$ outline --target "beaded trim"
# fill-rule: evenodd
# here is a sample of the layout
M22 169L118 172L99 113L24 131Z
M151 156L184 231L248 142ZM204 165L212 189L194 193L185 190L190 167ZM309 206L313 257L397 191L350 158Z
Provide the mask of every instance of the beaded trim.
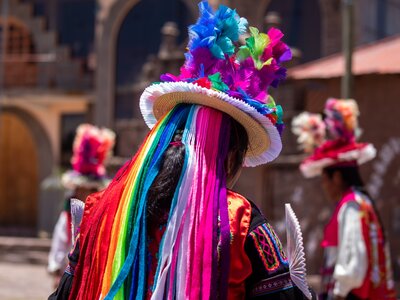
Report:
M64 272L68 274L73 276L75 271L75 268L69 264L68 265L65 270Z
M289 272L287 272L261 281L254 285L250 292L250 296L253 297L265 295L285 290L289 289L294 287L294 285L290 277L290 276Z

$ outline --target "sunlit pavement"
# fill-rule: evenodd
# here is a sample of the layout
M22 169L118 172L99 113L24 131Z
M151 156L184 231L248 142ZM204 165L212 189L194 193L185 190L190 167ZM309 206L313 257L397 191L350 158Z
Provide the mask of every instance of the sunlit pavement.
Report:
M45 239L26 238L0 237L0 300L41 300L46 299L52 291L52 279L46 271L47 255L50 245L50 241ZM320 277L316 275L308 277L309 284L318 292Z
M41 300L46 299L51 292L51 279L47 273L44 265L37 265L18 263L14 263L0 262L0 299L5 300ZM318 284L319 279L318 276L311 276L310 280L310 284L314 286Z
M26 238L20 238L0 237L0 300L40 300L47 299L48 295L52 292L52 279L47 273L46 269L47 255L50 243L49 240Z
M51 279L47 273L44 265L38 265L15 263L0 262L0 299L5 300L42 300L46 299L52 291Z

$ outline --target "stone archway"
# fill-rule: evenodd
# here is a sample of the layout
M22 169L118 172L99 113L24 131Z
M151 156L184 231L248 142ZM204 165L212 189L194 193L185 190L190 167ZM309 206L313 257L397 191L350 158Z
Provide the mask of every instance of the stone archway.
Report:
M97 59L96 78L96 102L94 115L96 124L104 126L112 127L114 114L113 99L115 94L116 52L116 43L118 32L123 20L132 7L141 0L115 0L113 1L98 1L99 8L96 18L96 55Z
M17 230L26 229L25 234L33 234L37 224L37 214L39 207L39 198L40 182L50 174L54 164L52 149L47 134L35 118L29 113L19 108L7 106L3 108L0 118L0 145L0 158L2 167L1 170L4 174L0 174L0 209L3 213L0 216L0 225L6 232L15 233L13 230Z
M8 106L2 107L2 113L9 113L14 115L18 117L28 127L37 146L38 151L39 173L39 179L42 180L51 174L55 162L54 155L50 141L47 133L41 124L37 121L35 117L28 112L23 109L16 107Z

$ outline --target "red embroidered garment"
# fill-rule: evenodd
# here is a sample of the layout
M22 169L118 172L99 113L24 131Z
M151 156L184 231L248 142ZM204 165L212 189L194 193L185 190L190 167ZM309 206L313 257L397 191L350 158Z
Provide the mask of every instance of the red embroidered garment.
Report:
M344 205L350 202L357 202L360 208L360 214L363 238L367 250L368 264L367 272L362 284L359 288L353 290L350 292L361 299L380 300L392 300L396 299L395 295L395 291L388 286L388 277L391 270L387 270L387 259L385 251L385 243L382 228L378 217L371 203L365 198L366 196L351 189L349 189L344 195L342 199L336 207L331 219L325 228L323 240L321 244L322 247L337 247L341 241L338 241L339 231L339 227L338 218L340 210ZM325 292L328 293L334 288L334 280L324 279L325 287ZM334 270L334 268L324 268L323 273L323 278L332 278Z

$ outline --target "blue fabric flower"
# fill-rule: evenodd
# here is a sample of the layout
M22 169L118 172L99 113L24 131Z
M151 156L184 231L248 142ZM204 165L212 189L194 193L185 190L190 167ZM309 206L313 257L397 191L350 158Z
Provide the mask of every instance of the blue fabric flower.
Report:
M264 115L267 115L272 113L272 110L263 103L260 102L256 100L253 100L245 91L240 88L237 88L238 92L242 95L241 99L245 102L253 107L260 113Z
M247 28L247 20L239 17L235 10L233 10L225 6L221 5L218 10L214 13L210 5L205 1L199 3L200 16L196 24L190 27L189 28L190 41L189 50L192 51L200 47L209 49L213 56L219 59L224 59L226 55L231 56L234 52L235 48L234 43L238 40L240 35L246 32Z

